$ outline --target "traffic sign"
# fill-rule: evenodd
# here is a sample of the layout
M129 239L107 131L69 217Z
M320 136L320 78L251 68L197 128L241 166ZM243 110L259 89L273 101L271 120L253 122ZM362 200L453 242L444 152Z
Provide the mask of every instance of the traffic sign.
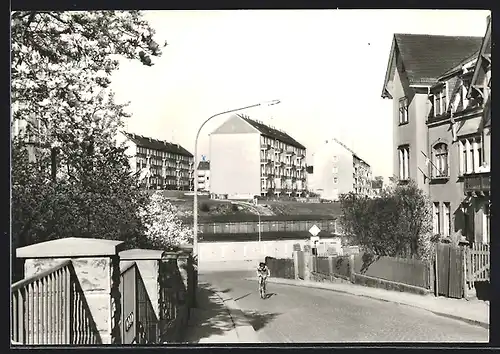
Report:
M314 225L310 228L309 233L313 236L317 236L320 232L321 231L317 225Z

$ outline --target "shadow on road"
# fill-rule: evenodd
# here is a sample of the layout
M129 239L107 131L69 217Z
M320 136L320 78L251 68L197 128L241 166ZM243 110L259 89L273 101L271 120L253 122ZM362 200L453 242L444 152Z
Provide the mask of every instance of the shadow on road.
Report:
M252 294L252 292L248 293L244 295L234 299L234 301L237 301L247 297L248 296Z
M224 305L219 296L212 290L208 284L200 283L197 295L197 299L198 307L193 310L193 314L189 321L183 340L186 343L199 343L201 340L212 337L222 337L234 328L232 320L227 309Z
M253 310L247 310L243 311L245 316L249 321L255 331L258 331L263 328L281 314L282 313L277 313L261 312Z
M268 299L272 297L273 296L278 295L275 293L268 293L265 295L265 299Z

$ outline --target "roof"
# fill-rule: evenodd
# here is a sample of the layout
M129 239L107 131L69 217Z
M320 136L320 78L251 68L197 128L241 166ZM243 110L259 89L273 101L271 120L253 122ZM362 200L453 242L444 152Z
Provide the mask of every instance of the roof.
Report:
M474 52L474 53L467 57L463 59L460 63L449 69L438 77L438 81L446 78L462 70L462 67L467 64L476 60L478 56L479 52L479 50L478 50Z
M199 165L198 166L198 170L210 170L210 162L208 161L200 161Z
M247 116L242 115L238 114L238 116L244 120L256 129L263 135L270 138L279 140L289 145L302 149L306 149L306 147L294 139L286 133L270 127L260 122L251 119Z
M189 157L193 157L193 155L179 144L174 144L169 142L151 138L131 133L123 132L124 135L138 146L148 148L154 150L169 152L175 154Z
M485 35L482 39L481 46L479 51L479 55L474 69L474 73L472 78L471 85L467 94L467 98L471 96L471 91L479 82L483 80L486 73L485 68L484 61L487 60L491 63L491 18L492 17L488 16L487 23L487 27Z
M424 34L394 34L393 42L383 88L382 97L391 97L387 90L387 83L392 80L394 71L396 64L395 55L399 54L401 58L402 64L410 85L421 85L430 86L436 83L438 78L444 73L450 69L460 64L464 59L469 57L479 50L483 37L430 35Z
M60 258L83 257L110 256L115 255L123 249L124 245L123 241L110 240L73 237L68 237L39 243L19 248L15 251L18 258Z

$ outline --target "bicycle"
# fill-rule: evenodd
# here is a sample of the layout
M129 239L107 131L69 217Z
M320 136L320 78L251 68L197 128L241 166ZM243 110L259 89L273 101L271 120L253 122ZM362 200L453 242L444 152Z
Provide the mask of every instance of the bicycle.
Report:
M266 295L266 281L264 277L265 276L259 275L259 292L261 299L265 299Z

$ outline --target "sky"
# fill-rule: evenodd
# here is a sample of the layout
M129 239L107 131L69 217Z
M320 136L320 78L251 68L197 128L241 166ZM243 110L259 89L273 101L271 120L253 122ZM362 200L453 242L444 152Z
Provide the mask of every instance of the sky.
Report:
M286 132L306 147L309 162L318 144L334 137L341 140L372 166L373 175L392 176L392 101L380 98L394 33L485 36L487 11L459 10L262 10L170 11L144 11L145 18L156 31L157 43L169 42L160 58L154 58L154 67L145 67L137 61L121 60L120 70L113 74L111 88L115 91L117 102L131 102L128 110L133 116L127 119L127 131L180 144L194 154L195 135L202 123L211 116L221 112L279 98L281 104L250 109L240 112ZM201 131L198 147L198 158L205 154L209 160L209 134L230 116L222 115L211 120Z

